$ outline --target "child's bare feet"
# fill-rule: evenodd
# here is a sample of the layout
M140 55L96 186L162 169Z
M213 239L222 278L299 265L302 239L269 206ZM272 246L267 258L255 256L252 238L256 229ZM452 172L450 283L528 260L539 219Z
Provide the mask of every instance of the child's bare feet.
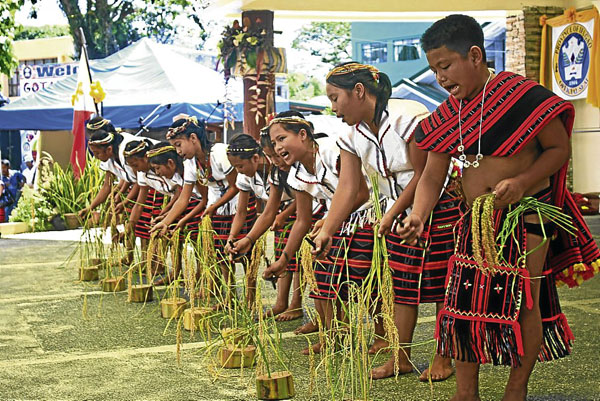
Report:
M294 330L294 334L299 335L312 333L318 331L318 327L311 321L310 321L305 324L301 326Z
M278 315L285 311L287 308L287 306L285 305L280 305L276 304L271 308L265 311L265 317L277 316Z
M502 401L525 401L527 397L527 387L523 388L516 388L512 389L506 388L504 394L502 398Z
M427 369L423 371L419 378L420 381L424 382L428 382L431 377L431 382L443 381L450 377L454 372L450 358L444 358L439 355L435 355L434 360L431 366L431 369Z
M295 309L288 308L282 313L278 315L275 319L277 321L290 321L298 319L302 317L303 317L303 312L301 308L293 308Z
M379 367L372 369L370 374L372 379L375 380L381 379L389 377L394 376L395 372L394 371L394 364L395 360L393 356L383 365ZM398 373L399 375L406 374L412 372L413 368L410 364L406 365L401 363L399 366Z
M320 354L321 350L321 343L317 343L312 346L312 349L313 353L318 354ZM304 349L300 352L304 355L309 355L310 353L310 351L308 347Z
M385 340L381 338L376 338L374 342L370 348L369 347L368 353L372 355L377 353L380 352L390 352L389 345L388 341Z

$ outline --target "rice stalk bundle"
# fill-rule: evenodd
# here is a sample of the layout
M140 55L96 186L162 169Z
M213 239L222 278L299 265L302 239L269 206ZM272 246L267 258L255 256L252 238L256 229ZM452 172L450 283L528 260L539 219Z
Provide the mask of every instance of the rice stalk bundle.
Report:
M172 266L176 266L179 262L181 249L179 245L180 229L176 229L169 240L171 247L171 256ZM175 277L174 275L172 285L170 286L170 290L171 298L174 300L179 297L179 284L180 276ZM181 275L181 271L179 274Z
M250 290L252 292L251 283L254 283L254 287L257 287L257 279L259 268L261 263L264 259L266 251L266 232L258 239L254 245L251 253L251 257L247 267L245 277L246 299L249 300ZM249 305L251 308L256 305Z
M502 225L496 237L496 241L501 250L505 246L518 228L520 221L525 213L533 211L538 217L543 236L543 241L532 250L523 253L520 257L519 263L524 260L527 256L542 247L548 239L543 223L547 220L552 222L560 229L574 236L577 230L573 223L571 216L563 213L561 209L554 205L542 202L532 197L525 197L520 200L518 204L509 206L509 211L506 215ZM502 253L499 257L504 260Z
M212 293L217 288L216 273L214 270L218 266L214 238L214 231L212 227L212 221L210 216L207 215L202 218L200 225L200 229L198 238L197 257L200 270L200 287L203 291L205 305L209 305Z
M376 282L378 290L378 299L381 303L381 312L379 316L382 321L390 348L395 356L394 370L397 375L399 367L399 355L398 350L400 349L399 336L394 321L394 292L392 274L389 262L388 253L385 236L379 237L379 224L375 224L373 232L374 237L372 262L369 277L365 280L366 284L365 298L369 303L373 282ZM373 206L376 218L379 222L383 215L380 200L377 175L372 175L371 181L373 192Z
M304 288L305 285L309 287L309 291L318 292L318 288L314 272L314 267L313 263L320 263L319 261L313 262L312 250L312 246L306 241L302 241L299 252L299 260L302 273L301 278L303 282L301 284L301 288Z
M494 232L494 217L493 219L494 210L495 194L491 193L479 196L474 200L472 208L472 224L471 228L473 255L479 269L484 273L493 275L496 273L498 264L498 255ZM482 255L482 247L484 252Z

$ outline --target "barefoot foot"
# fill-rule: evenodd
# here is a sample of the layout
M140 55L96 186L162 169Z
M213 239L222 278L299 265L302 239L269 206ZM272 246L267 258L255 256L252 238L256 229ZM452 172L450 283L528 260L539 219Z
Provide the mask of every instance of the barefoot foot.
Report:
M266 310L265 313L265 317L270 317L279 315L287 309L287 306L283 305L279 305L275 304L272 308Z
M312 333L318 331L318 327L311 321L310 321L305 324L301 326L294 330L294 334L299 335Z
M505 392L502 398L502 401L525 401L527 397L527 389L526 387L524 388L515 388L511 389L507 388L506 387Z
M381 351L382 352L390 352L389 345L389 344L386 340L379 338L377 338L367 352L372 355L376 354Z
M389 377L394 376L395 372L394 371L394 358L390 358L385 364L372 370L371 371L371 378L374 380L383 379ZM398 375L406 374L412 372L412 367L410 364L406 365L400 364L398 368Z
M451 376L454 372L450 358L444 358L438 355L436 355L432 364L430 368L427 369L420 375L419 380L423 382L427 382L431 379L432 382L436 382L445 380Z
M312 345L312 350L314 354L320 354L321 350L321 344L319 343ZM300 352L304 355L309 355L310 353L310 352L309 348L305 348Z
M303 316L303 312L301 308L300 309L294 308L296 309L288 309L286 310L275 318L276 321L290 321L298 319L302 317Z

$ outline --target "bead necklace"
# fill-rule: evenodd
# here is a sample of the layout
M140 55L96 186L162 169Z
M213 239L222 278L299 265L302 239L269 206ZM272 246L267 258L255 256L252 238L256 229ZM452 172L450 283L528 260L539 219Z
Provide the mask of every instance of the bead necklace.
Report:
M472 167L477 169L479 166L479 161L484 157L481 153L482 120L483 120L484 105L486 88L492 76L491 70L487 79L484 85L482 93L481 108L478 141L478 150L476 156L476 160L472 162L466 160L466 155L464 152L465 148L463 144L462 127L461 111L462 107L462 99L460 100L459 105L458 118L459 116L459 132L460 144L457 149L461 154L458 159L463 162L463 167L466 168Z

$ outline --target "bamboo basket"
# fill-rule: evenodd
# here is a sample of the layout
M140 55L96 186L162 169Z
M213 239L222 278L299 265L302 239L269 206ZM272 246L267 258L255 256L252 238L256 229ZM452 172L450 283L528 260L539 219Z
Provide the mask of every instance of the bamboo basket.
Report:
M185 330L190 331L192 330L193 324L195 324L195 329L199 329L199 324L202 319L208 317L214 313L213 309L209 307L194 307L193 319L190 308L184 310L183 315L183 325Z
M226 345L219 349L218 354L218 358L222 367L224 368L231 369L244 367L245 368L253 366L256 359L256 347L253 345L249 345L243 348L232 345Z
M81 267L79 277L81 281L94 281L98 280L99 276L99 271L98 267Z
M238 345L248 343L248 334L244 332L238 328L225 328L221 330L221 334L223 338L225 344L230 345Z
M146 284L140 285L132 285L129 287L128 298L128 302L136 302L140 303L152 301L153 299L153 289L152 285Z
M187 301L182 298L170 298L166 299L162 299L160 302L161 312L161 317L169 319L173 317L177 318L182 315L187 305Z
M76 213L65 213L64 216L63 215L67 228L71 229L75 229L79 227L80 227L80 222L81 224L79 217Z
M288 399L295 396L295 392L292 374L288 371L273 372L270 377L266 374L257 376L256 380L257 388L257 397L261 400L275 400Z
M103 293L104 292L117 292L124 291L126 288L126 282L124 278L122 277L119 277L115 278L107 278L103 279L101 283Z

